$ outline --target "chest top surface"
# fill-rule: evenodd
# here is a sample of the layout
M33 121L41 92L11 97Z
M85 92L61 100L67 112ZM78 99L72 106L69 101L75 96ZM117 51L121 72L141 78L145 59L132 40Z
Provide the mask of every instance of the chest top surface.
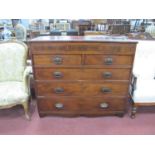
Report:
M112 36L114 37L110 36L41 36L30 40L29 42L31 43L32 42L110 42L114 43L112 42L116 43L114 42L123 43L135 43L133 44L137 43L137 41L128 39L127 37L118 37Z

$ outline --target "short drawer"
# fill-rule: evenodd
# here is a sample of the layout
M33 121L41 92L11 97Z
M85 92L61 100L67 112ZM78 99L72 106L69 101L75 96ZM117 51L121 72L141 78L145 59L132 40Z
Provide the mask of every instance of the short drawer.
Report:
M39 96L50 96L57 95L62 96L79 95L83 95L92 96L90 95L96 96L101 95L108 96L115 95L119 96L123 96L127 95L128 91L128 82L90 82L64 82L54 81L52 82L37 82L36 84L38 95Z
M126 100L127 102L126 98L114 97L108 97L110 98L104 97L84 97L78 96L80 97L54 97L42 98L38 98L38 107L40 111L47 111L55 113L62 113L73 112L81 114L94 113L100 113L107 111L123 111L125 108Z
M133 61L133 57L131 56L127 56L111 55L86 55L85 62L86 65L103 65L107 66L114 65L132 65Z
M40 68L35 68L35 76L37 80L128 80L130 75L130 69L109 69L111 68L105 69L107 68L103 69L96 68L94 69L67 69L51 68L53 69L47 68L46 69Z
M80 103L78 99L76 98L65 98L61 97L57 98L58 97L53 97L51 98L39 98L38 101L38 107L40 111L48 111L59 112L57 113L64 111L68 112L69 111L76 111L80 109L79 104Z
M34 64L35 66L38 65L53 66L68 65L81 65L81 55L33 55Z
M125 109L125 105L127 101L126 98L114 97L89 97L87 98L83 98L82 102L81 107L82 110L89 113L90 112L94 112L98 113L96 112L110 111L119 110L117 111L121 110L120 111Z

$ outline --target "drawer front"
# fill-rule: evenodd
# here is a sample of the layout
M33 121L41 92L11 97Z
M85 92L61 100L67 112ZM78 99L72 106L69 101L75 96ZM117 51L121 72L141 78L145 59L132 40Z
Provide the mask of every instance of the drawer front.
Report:
M37 88L38 96L51 96L56 95L65 96L74 95L76 96L81 95L92 96L90 95L97 96L103 95L105 96L109 96L114 95L119 96L123 96L127 95L128 89L128 83L126 82L93 82L95 83L89 82L63 82L56 81L52 82L37 82L36 84Z
M120 111L125 109L126 98L110 97L109 98L105 97L91 97L87 98L83 98L82 102L81 109L86 112L86 111L91 112L89 111L98 112L109 111L116 110L120 110Z
M79 110L79 100L76 99L78 98L64 98L58 97L60 98L53 97L51 98L42 98L38 99L38 106L40 111L51 111L55 112L70 111L75 111Z
M43 50L45 54L50 54L54 52L57 52L62 54L65 53L71 53L73 52L77 54L78 53L92 53L97 52L105 54L113 54L134 55L136 46L136 44L120 43L109 43L111 42L105 43L92 43L94 42L88 43L81 43L83 42L77 43L60 43L56 42L58 43L51 42L53 43L44 42L43 44L43 41L40 45L40 43L35 43L31 44L31 49L32 53L42 53Z
M86 55L85 62L86 65L103 65L107 66L114 65L132 65L133 61L133 57L131 56L124 56L108 55Z
M81 55L33 55L34 63L34 65L42 65L53 66L68 65L81 65Z
M79 113L84 114L92 112L94 113L98 113L106 111L117 111L115 110L121 111L125 109L126 98L116 98L110 97L112 98L100 97L91 97L87 98L77 97L51 97L49 98L39 98L38 101L38 106L40 111L49 111L59 113L70 111L73 111Z
M35 71L35 76L37 80L128 80L129 78L130 73L130 69L54 69L56 68L50 69L48 68L44 69L40 68L36 68Z

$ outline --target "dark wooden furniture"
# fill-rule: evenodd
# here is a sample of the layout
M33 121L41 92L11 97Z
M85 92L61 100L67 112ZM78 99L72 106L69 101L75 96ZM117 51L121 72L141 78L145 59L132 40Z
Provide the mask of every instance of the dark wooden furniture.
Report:
M89 24L88 24L83 23L79 24L79 34L80 36L84 36L84 31L92 30L91 29L91 25Z
M83 115L90 116L113 115L123 116L128 98L128 93L131 71L137 42L125 40L110 39L106 40L102 37L89 37L75 36L69 37L70 36L50 37L41 37L34 39L29 42L32 56L35 81L35 87L37 95L38 110L40 116L48 115L71 116L76 116Z
M130 33L130 29L131 25L127 24L118 24L114 25L111 25L111 34L120 34L118 35ZM110 26L109 25L109 27L110 27Z

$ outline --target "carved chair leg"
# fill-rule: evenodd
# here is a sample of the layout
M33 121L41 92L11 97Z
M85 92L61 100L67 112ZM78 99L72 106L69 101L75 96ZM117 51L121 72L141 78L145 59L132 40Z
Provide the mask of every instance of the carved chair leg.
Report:
M28 103L29 102L25 102L22 104L24 109L26 119L29 120L30 120L29 110Z
M131 113L130 117L133 119L136 117L137 107L134 105L132 105Z

